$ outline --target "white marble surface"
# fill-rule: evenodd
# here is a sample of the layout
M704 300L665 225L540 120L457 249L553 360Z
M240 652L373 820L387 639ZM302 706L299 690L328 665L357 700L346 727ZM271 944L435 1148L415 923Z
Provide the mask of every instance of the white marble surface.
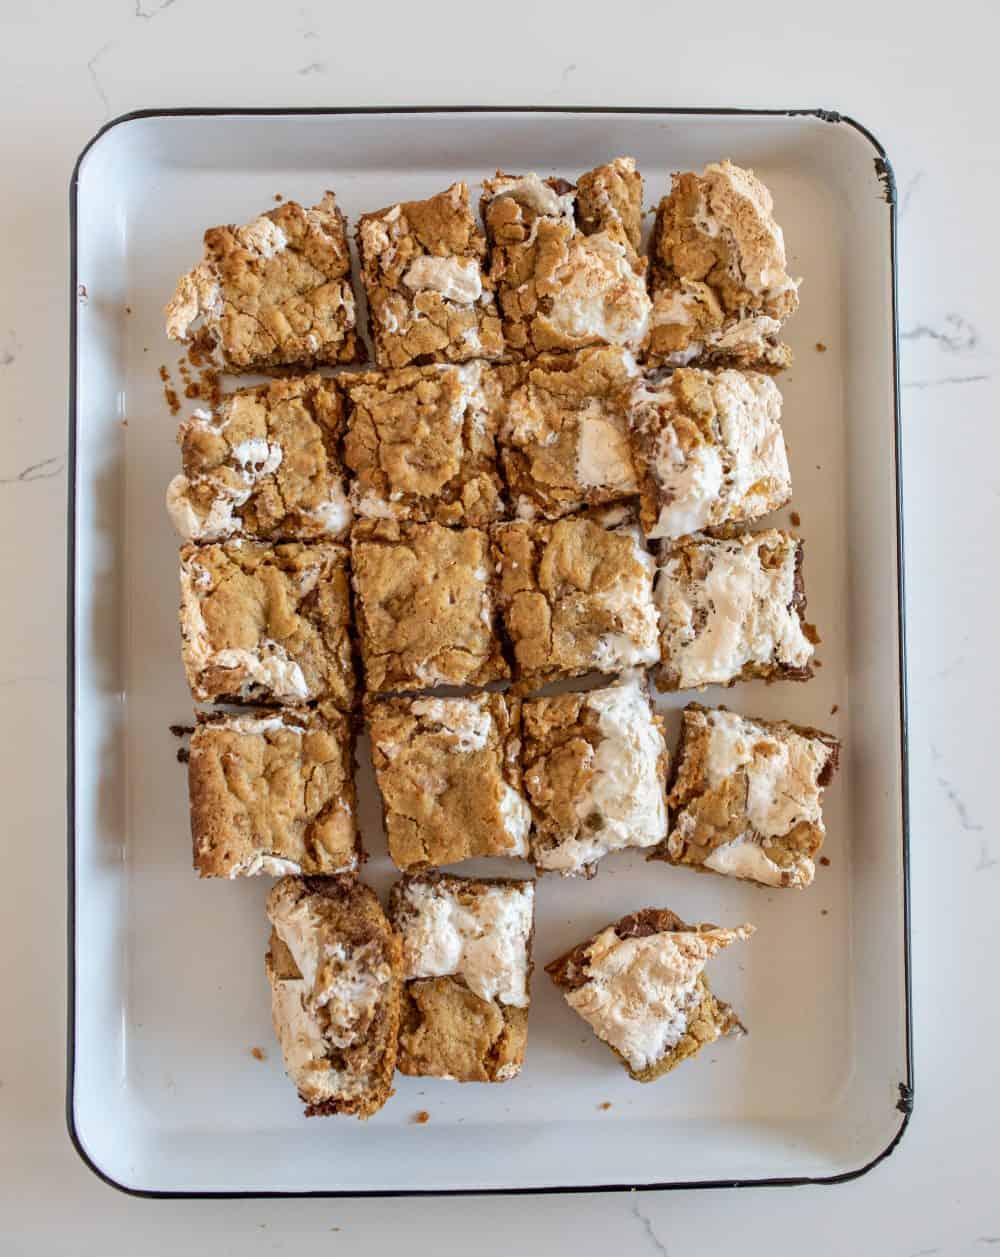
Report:
M0 568L0 684L5 722L3 843L9 886L0 920L4 976L0 999L0 1249L11 1254L259 1253L321 1250L334 1253L555 1251L691 1255L737 1244L742 1253L869 1257L987 1256L1000 1241L995 1139L1000 1103L994 1080L1000 1024L992 959L1000 939L1000 843L991 811L996 673L991 654L1000 602L993 546L1000 524L1000 426L996 414L1000 317L994 197L1000 197L1000 154L993 96L1000 9L971 0L955 0L944 10L898 2L816 6L781 0L766 8L720 0L709 13L661 0L556 5L289 5L181 0L51 0L19 5L0 2ZM899 181L912 773L913 938L917 1103L909 1131L892 1159L858 1182L829 1188L497 1200L145 1202L114 1193L79 1163L64 1131L65 888L63 722L68 180L75 155L103 121L134 108L187 105L358 105L375 103L822 106L852 114L874 130L888 148Z

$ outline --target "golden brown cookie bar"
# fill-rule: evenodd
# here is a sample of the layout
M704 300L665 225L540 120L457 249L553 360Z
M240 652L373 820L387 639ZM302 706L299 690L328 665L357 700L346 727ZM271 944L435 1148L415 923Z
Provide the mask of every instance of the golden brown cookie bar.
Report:
M218 347L226 370L241 372L284 366L310 367L355 362L360 357L346 224L333 193L329 192L310 210L290 201L266 212L244 226L219 226L205 231L205 260L179 280L176 292L166 308L168 337L187 342L198 320Z
M348 555L345 547L334 543L290 543L273 545L237 540L205 545L188 544L181 548L181 625L185 668L193 696L199 701L265 702L292 705L327 699L344 711L351 707L354 695L354 674L348 629L349 607Z
M641 524L648 538L678 538L708 527L754 520L785 505L791 499L791 481L784 438L780 424L782 397L773 379L763 374L681 368L657 382L642 380L635 385L631 403L632 448L640 485Z
M177 531L187 540L208 541L240 536L271 541L337 539L346 535L352 517L338 447L343 418L343 403L335 382L315 374L237 391L223 398L215 412L199 409L179 427L178 440L181 446L183 472L169 483L166 506Z
M631 244L626 224L613 215L589 235L576 224L576 188L562 179L541 179L535 174L512 176L498 171L494 179L484 180L481 208L491 252L490 275L498 291L506 348L516 357L531 357L548 350L572 350L595 344L611 344L637 351L646 340L651 303L646 290L646 262ZM587 201L590 226L597 226L593 197Z
M369 701L366 708L375 771L384 806L389 854L399 868L406 871L453 863L476 856L527 856L530 812L522 793L519 758L520 702L497 693L481 693L467 697L401 698Z
M791 364L791 350L779 340L783 322L798 308L798 282L787 274L783 231L774 219L772 195L752 172L725 161L707 166L700 176L694 173L674 174L671 193L658 206L652 246L652 276L653 309L649 321L648 359L668 365L700 364L778 370Z
M546 970L569 1004L612 1050L634 1080L651 1083L722 1036L745 1031L731 1007L713 995L703 971L708 959L735 941L749 939L755 927L745 924L730 930L707 924L688 925L668 909L647 908L625 917L546 965Z
M281 1046L285 1069L297 1088L307 1116L351 1115L364 1119L379 1110L391 1095L397 1051L402 981L402 945L383 912L375 893L352 876L336 877L284 877L274 886L267 900L267 913L272 929L265 967L271 988L273 1024Z
M660 689L669 691L704 687L711 684L728 685L753 678L807 680L812 676L813 630L803 619L806 601L802 569L804 542L786 532L772 530L717 539L695 534L663 545L653 596L660 616L661 665L656 679Z
M493 553L499 572L499 603L513 651L516 680L528 688L557 678L578 676L593 671L610 673L655 663L659 655L656 611L652 601L653 559L624 511L603 515L570 517L550 523L520 521L493 527ZM606 528L605 521L623 520L620 526Z
M610 852L631 848L648 848L663 841L667 835L666 780L669 760L661 718L654 713L644 676L633 674L612 687L523 701L522 710L524 788L533 813L532 858L540 872L551 870L564 875L594 876L598 861Z
M640 248L643 212L643 180L632 157L625 156L617 158L582 175L578 180L576 210L581 230L588 235L608 228L614 224L620 225L634 251L638 253Z
M502 485L497 468L496 439L500 390L493 371L482 362L459 365L437 365L359 374L344 382L351 408L344 446L345 463L356 475L351 494L354 509L360 518L391 518L454 525L485 526L503 515Z
M685 707L674 779L668 799L672 825L668 839L648 857L778 887L806 887L814 880L816 856L826 835L821 808L823 788L830 784L839 763L840 742L830 734L785 722L750 719L722 709L709 709L693 703Z
M393 520L361 520L352 532L353 576L356 618L367 687L370 692L419 689L442 685L483 684L509 675L497 632L494 591L487 533L473 528L449 528L436 524L399 523Z
M533 927L534 883L526 880L461 878L434 873L400 880L390 892L389 916L403 941L404 984L398 1067L403 1074L436 1076L463 1082L504 1082L518 1075L523 1064L527 1039Z
M376 363L382 367L399 367L436 361L463 362L474 358L493 359L501 355L503 343L492 283L484 273L485 241L470 210L468 186L460 181L428 200L402 203L360 217L356 232Z
M189 786L194 867L202 877L303 874L329 875L356 871L363 856L356 820L356 798L353 777L353 734L347 718L325 703L318 709L257 710L236 714L200 714L190 743Z
M554 519L585 506L611 503L635 496L638 488L628 435L628 409L631 387L639 371L630 352L621 348L598 346L567 354L548 354L497 370L504 396L500 438L502 462L510 493L520 517Z

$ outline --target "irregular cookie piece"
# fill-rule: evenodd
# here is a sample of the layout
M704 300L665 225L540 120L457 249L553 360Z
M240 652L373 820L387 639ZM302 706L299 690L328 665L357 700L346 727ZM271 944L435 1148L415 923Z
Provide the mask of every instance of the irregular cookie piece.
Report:
M656 611L652 599L653 559L644 548L638 529L631 525L627 514L621 511L562 519L554 523L520 522L496 525L492 531L494 555L500 575L499 603L513 648L516 680L531 688L555 678L579 676L592 671L612 673L656 662L659 653ZM620 520L620 526L603 526Z
M781 721L751 720L722 709L708 709L693 703L685 707L675 775L668 801L672 822L669 838L648 857L753 881L773 887L806 887L814 880L816 856L826 835L821 810L822 789L829 785L838 766L840 743L833 735Z
M635 1081L652 1082L724 1035L746 1032L731 1007L713 995L703 971L707 960L734 941L750 939L755 927L745 924L730 930L707 924L687 925L670 910L648 908L619 920L545 967L569 1004L609 1046Z
M663 841L667 833L665 786L669 760L661 718L654 713L644 678L633 675L608 688L523 701L523 780L533 813L532 857L539 871L554 870L564 875L594 876L598 860L610 852L630 848L648 848Z
M640 247L643 210L643 178L636 168L634 157L617 157L606 165L598 167L582 175L577 182L576 210L581 230L589 235L618 223L621 227L633 250L638 254Z
M403 871L453 863L476 856L527 856L530 811L522 794L519 758L520 704L494 692L460 698L401 698L368 702L367 709L375 771L384 806L389 855Z
M497 369L504 396L500 441L505 476L519 517L554 519L588 505L598 505L622 500L638 493L638 486L628 436L628 410L631 386L639 371L630 352L616 347L591 347L574 354L545 354L524 363Z
M437 524L402 524L392 520L362 520L352 532L353 577L358 631L368 691L378 692L426 688L438 685L482 684L508 676L497 632L487 533L473 528L447 528Z
M814 674L810 663L814 652L803 618L806 602L802 573L803 543L788 533L773 530L721 539L691 536L664 546L653 595L660 615L661 666L656 681L662 691L699 688L712 684L728 685L753 678L806 680Z
M356 231L376 362L385 368L437 361L462 362L474 358L494 359L502 355L503 343L492 282L483 272L486 244L470 209L468 186L460 181L441 193L424 201L401 203L360 217Z
M631 406L632 448L640 483L641 523L648 538L676 538L713 526L751 521L784 506L791 499L791 481L785 444L780 422L782 396L773 380L765 375L728 370L716 372L680 368L656 384L641 380L634 388Z
M201 408L179 427L183 472L169 483L166 506L177 531L187 540L210 541L237 535L270 541L336 539L345 535L352 520L338 448L344 408L336 383L314 374L238 391L224 398L214 414Z
M361 347L356 332L355 300L350 282L350 262L346 220L331 191L309 210L290 200L242 226L219 226L204 232L205 259L182 279L166 309L168 337L187 342L194 323L200 321L219 348L225 369L238 373L278 366L310 367L358 361Z
M344 382L352 406L344 448L345 463L356 475L351 496L357 516L483 526L503 515L502 485L497 469L496 440L499 388L493 371L480 361L458 366L441 365L359 374Z
M181 625L185 671L193 695L197 701L268 702L293 705L316 700L330 700L343 711L352 707L355 685L349 633L349 591L346 547L331 543L270 545L234 540L210 545L188 544L181 549Z
M791 364L791 350L779 341L783 322L798 308L798 283L787 274L783 232L773 217L773 201L769 191L751 172L726 161L707 166L701 176L693 173L674 174L671 193L659 203L654 231L652 273L653 308L649 321L648 358L668 365L705 364L779 370Z
M404 986L398 1067L403 1074L436 1076L463 1082L504 1082L516 1076L522 1067L527 1040L534 896L534 882L509 879L473 879L433 874L405 878L391 889L389 915L403 939Z
M397 1051L402 981L402 946L398 935L392 930L373 891L350 876L334 878L285 877L274 886L267 900L267 916L273 926L265 966L272 993L272 1016L287 1073L296 1086L307 1116L343 1114L365 1119L380 1109L391 1095Z
M646 339L651 303L645 287L646 262L632 247L624 223L613 219L590 235L578 230L574 217L576 190L563 180L542 180L536 175L510 176L498 171L494 179L483 181L482 213L491 249L490 275L498 291L506 347L513 355L531 357L547 350L572 350L595 344L611 344L637 351Z
M326 703L318 709L261 710L238 714L200 714L190 743L189 786L194 866L202 877L304 874L329 875L356 871L364 856L356 823L356 798L353 777L353 736L348 720Z

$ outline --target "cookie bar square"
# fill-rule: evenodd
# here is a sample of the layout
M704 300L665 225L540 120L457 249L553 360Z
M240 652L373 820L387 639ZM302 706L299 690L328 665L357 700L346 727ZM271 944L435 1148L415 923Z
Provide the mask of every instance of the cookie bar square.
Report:
M753 678L806 680L812 676L813 630L803 619L806 601L802 569L804 542L786 532L772 530L717 539L694 535L663 545L653 596L660 616L661 665L657 675L658 688L668 691L697 688L713 684L726 685Z
M505 477L519 517L555 519L586 506L606 504L636 496L639 488L629 443L628 410L631 389L638 372L632 354L620 348L599 346L563 354L548 354L497 370L504 396L500 433L501 455Z
M722 1036L745 1031L732 1008L712 994L704 970L707 960L735 941L749 939L755 928L748 924L729 930L708 924L687 925L670 910L647 908L617 921L546 966L546 970L571 1007L613 1051L634 1081L653 1082Z
M454 525L485 526L503 515L502 483L497 470L496 436L499 404L499 387L494 373L481 361L460 365L435 365L355 375L344 383L351 407L344 447L345 463L356 474L351 493L354 510L360 518L389 518Z
M653 560L626 512L611 511L601 514L568 517L552 523L521 521L496 525L492 531L494 557L499 571L499 603L514 654L515 679L530 688L561 677L579 676L592 671L610 673L655 663L659 656L657 619L652 597Z
M353 735L348 719L327 704L318 709L259 710L236 714L200 714L191 740L188 773L194 867L202 877L303 874L330 875L356 871L363 856L356 820L356 798L353 777Z
M581 230L588 235L619 225L632 248L638 254L641 242L643 210L643 179L632 156L622 156L614 159L609 163L587 172L577 180L576 212Z
M750 719L722 709L709 709L693 703L685 707L674 779L668 798L672 826L668 838L649 858L754 881L773 887L805 887L813 883L816 856L826 836L821 807L824 788L830 784L838 765L840 742L830 734L785 722Z
M338 539L346 535L352 517L338 447L343 421L343 401L333 381L314 374L237 391L223 398L215 412L199 409L179 427L183 472L169 483L166 506L176 529L186 540L211 541L240 536L269 541Z
M783 233L773 216L773 196L752 172L725 161L707 166L701 175L692 172L674 174L671 191L658 206L652 245L652 276L653 307L649 320L648 358L669 365L701 364L779 370L791 364L791 350L779 340L784 322L797 309L799 281L788 276Z
M780 392L770 376L727 369L716 372L682 367L658 382L642 380L634 387L630 416L633 453L640 484L640 512L643 529L649 538L676 538L713 526L751 521L785 506L791 497L791 479L780 418L782 401Z
M533 810L532 857L539 871L556 871L563 875L593 876L599 859L611 852L629 848L647 848L663 842L667 835L666 778L669 761L662 719L654 713L645 679L633 674L612 687L522 701L523 750L522 763L524 789Z
M507 350L516 357L532 357L544 351L573 350L596 344L618 345L636 352L646 340L651 302L646 289L646 262L634 249L624 223L613 216L598 222L594 194L587 200L589 221L596 229L587 234L576 225L576 188L562 179L541 179L535 174L513 176L497 171L495 178L484 181L481 208L491 252L490 275L497 289Z
M453 863L476 856L527 856L531 812L522 794L519 757L520 702L497 693L482 693L466 697L395 698L368 702L367 713L376 778L383 801L389 853L396 865L405 871Z
M533 923L534 883L526 880L465 878L433 874L404 878L391 889L389 915L403 942L404 978L398 1068L402 1074L435 1076L462 1082L504 1082L516 1076L522 1067L527 1042Z
M306 368L359 361L362 348L356 332L355 300L350 281L350 260L346 220L329 191L310 209L290 201L260 215L245 226L218 226L204 232L205 260L179 280L176 292L166 308L167 334L173 340L188 341L197 322L210 335L228 371L244 372L282 366Z
M352 707L355 685L349 629L348 549L335 543L289 543L274 545L237 540L204 545L188 544L180 550L181 624L185 670L193 696L198 701L258 702L291 705L327 699L343 711Z
M399 367L436 361L463 362L474 358L493 359L502 355L503 342L492 282L484 272L485 240L470 209L468 185L460 181L427 200L397 204L360 217L356 231L376 364L382 367Z
M271 990L273 1025L282 1050L285 1069L298 1091L307 1116L350 1115L365 1119L382 1107L391 1094L397 1051L402 985L402 945L385 916L374 892L353 877L282 877L268 896L266 911L272 928L265 966Z
M394 520L360 520L352 532L353 577L357 623L367 688L373 692L427 688L439 685L485 684L509 675L497 632L494 592L487 533L476 528L448 528L436 523L400 523Z

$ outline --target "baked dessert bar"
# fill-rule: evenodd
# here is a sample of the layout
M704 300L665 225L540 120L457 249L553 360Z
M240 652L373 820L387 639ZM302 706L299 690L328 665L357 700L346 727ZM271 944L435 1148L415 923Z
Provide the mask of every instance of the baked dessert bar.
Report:
M685 707L674 779L668 800L672 823L669 838L649 858L754 881L773 887L807 887L814 879L816 857L825 835L821 806L823 790L830 783L838 765L840 743L833 735L784 722L749 719L723 709L709 709L693 703Z
M641 241L643 210L643 180L632 157L624 156L615 159L582 175L577 182L576 212L581 230L588 235L610 228L614 225L620 226L633 250L638 254Z
M345 536L352 518L338 448L343 418L343 401L333 381L314 374L237 391L224 398L215 412L199 409L179 427L183 472L169 483L166 506L177 531L187 540L212 541L236 535L271 541L335 539Z
M438 685L482 684L508 676L495 624L494 581L490 568L488 537L483 530L383 520L359 520L352 532L353 575L356 617L367 688L372 692L428 688Z
M481 693L467 697L400 698L369 701L366 709L375 771L384 806L389 854L399 868L406 871L448 864L478 856L527 856L531 812L522 794L520 766L520 702L498 693Z
M654 663L659 657L657 619L651 593L654 564L627 512L613 509L606 512L565 518L552 523L520 521L496 525L492 531L494 556L499 570L499 603L513 650L516 680L531 688L555 678L579 676L592 671L610 673Z
M353 777L353 735L348 719L328 704L316 709L303 708L200 715L191 739L188 771L194 867L202 877L302 874L330 875L356 871L363 856L356 820L356 798Z
M502 354L503 342L492 282L484 272L485 242L470 208L468 186L460 181L427 200L397 204L360 217L356 231L376 364L386 368L437 361L460 362L475 358L494 359Z
M484 180L481 208L491 252L490 276L497 289L507 350L515 356L531 357L548 350L572 350L595 344L613 344L637 351L646 340L651 302L646 290L646 261L637 254L619 212L611 214L601 207L602 222L596 218L596 185L587 200L590 235L579 229L576 222L576 188L562 179L541 179L535 174L513 176L498 171L494 179Z
M640 508L642 527L649 538L676 538L713 526L754 520L785 505L791 499L791 482L786 448L780 423L781 395L773 380L764 374L682 368L658 381L640 380L634 387L631 406L632 447L640 484Z
M262 702L292 705L327 699L343 711L352 707L355 681L348 628L349 614L348 551L336 543L289 543L272 545L235 539L206 545L187 544L180 550L181 624L185 670L193 696L198 701Z
M666 777L669 760L661 718L654 713L644 676L632 674L612 687L523 701L523 780L533 813L532 857L539 871L553 870L565 875L593 876L598 861L609 852L630 848L648 848L663 841L667 835Z
M707 960L734 941L750 939L755 927L746 924L730 930L707 924L687 925L670 910L647 908L618 921L545 966L568 1003L612 1050L634 1080L652 1082L722 1036L745 1031L731 1007L712 994L704 970Z
M779 339L784 321L798 308L798 282L788 276L782 229L774 219L772 195L752 172L725 161L707 166L701 175L690 173L674 174L671 191L658 206L652 246L653 309L649 321L648 357L668 365L705 364L776 370L789 366L792 352Z
M813 643L807 634L812 630L803 620L806 602L802 570L804 542L786 532L772 530L717 539L696 535L664 544L653 594L660 618L661 665L656 679L660 689L668 691L729 684L754 678L806 680L812 676Z
M461 365L435 365L361 374L344 381L351 408L344 446L345 463L356 474L352 489L353 507L360 518L392 518L442 524L484 526L503 515L502 485L497 468L496 437L500 391L494 373L480 361Z
M497 370L504 394L500 439L503 470L518 517L555 519L584 507L620 501L636 495L638 487L629 441L628 416L629 396L638 371L632 354L618 347L597 346L569 354L548 354Z
M398 1067L402 1074L434 1076L464 1082L504 1082L516 1076L522 1067L527 1041L533 924L534 882L508 879L473 879L435 874L405 878L392 888L388 915L403 941L404 977Z
M296 1086L307 1116L343 1114L365 1119L380 1109L391 1095L397 1051L402 982L402 944L384 914L375 893L352 876L334 878L284 877L271 889L266 910L272 929L265 965L271 989L273 1023L281 1048L286 1072Z
M281 366L309 367L356 362L362 354L356 331L355 299L350 282L350 261L346 222L333 193L328 191L317 205L306 209L292 200L266 212L244 226L218 226L204 232L205 260L179 280L176 292L166 308L166 329L171 340L188 341L197 322L214 342L228 371L243 372Z

